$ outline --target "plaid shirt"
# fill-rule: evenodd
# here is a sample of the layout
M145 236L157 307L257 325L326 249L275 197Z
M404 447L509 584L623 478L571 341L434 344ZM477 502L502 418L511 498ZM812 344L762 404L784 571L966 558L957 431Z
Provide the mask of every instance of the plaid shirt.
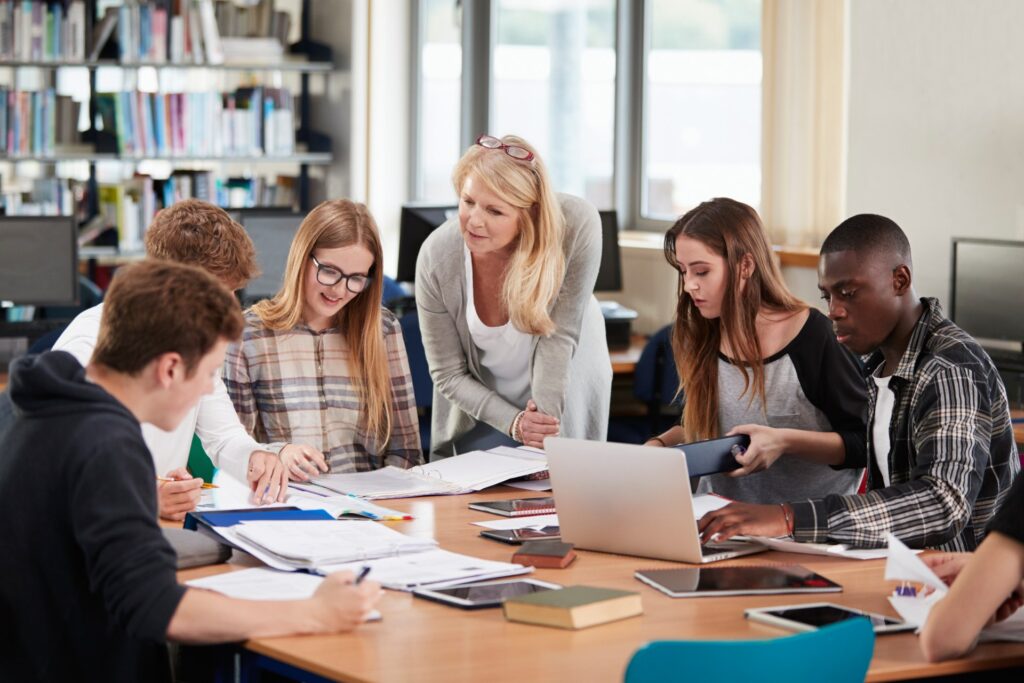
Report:
M418 421L409 366L400 327L394 315L384 309L382 313L383 331L391 380L391 435L386 447L367 431L359 395L348 371L349 348L342 335L334 328L317 333L302 323L290 330L278 331L267 329L255 313L248 311L242 341L229 347L224 370L224 381L242 424L257 440L277 446L292 442L312 446L324 452L332 472L366 471L389 465L406 468L422 463Z
M870 464L867 493L863 495L829 496L823 499L793 503L795 540L807 542L839 542L861 547L884 547L889 531L914 548L932 547L952 551L973 551L984 537L986 525L999 507L1020 468L1005 389L992 361L976 341L945 317L936 299L922 299L924 310L911 335L908 346L889 382L896 398L889 428L891 445L888 460L890 486L885 488L871 452L871 429L878 386L867 381L869 400L869 447L865 460L847 461L843 467L864 467ZM884 364L880 351L868 358L866 372L878 377Z

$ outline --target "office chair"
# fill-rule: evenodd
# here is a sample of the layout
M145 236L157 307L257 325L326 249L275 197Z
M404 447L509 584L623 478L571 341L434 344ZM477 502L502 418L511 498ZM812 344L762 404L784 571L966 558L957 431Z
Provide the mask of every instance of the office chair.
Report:
M425 456L429 453L431 424L431 412L433 393L433 384L426 358L419 324L417 312L414 308L399 319L401 325L412 378L415 399L419 416L421 444Z
M657 641L646 644L633 655L626 669L625 683L660 683L674 681L699 681L703 683L725 683L733 681L757 681L761 683L814 683L826 679L833 683L860 683L864 680L873 654L874 632L867 618L858 618L822 628L816 631L767 640L703 641Z
M383 279L382 304L400 318L407 313L416 310L415 298L409 295L405 288L395 280L385 275Z
M633 393L635 398L647 406L647 414L643 417L611 417L609 421L608 440L621 443L642 443L651 436L658 434L679 423L681 401L675 395L680 382L672 354L670 338L672 325L660 329L649 338L637 362L633 379Z

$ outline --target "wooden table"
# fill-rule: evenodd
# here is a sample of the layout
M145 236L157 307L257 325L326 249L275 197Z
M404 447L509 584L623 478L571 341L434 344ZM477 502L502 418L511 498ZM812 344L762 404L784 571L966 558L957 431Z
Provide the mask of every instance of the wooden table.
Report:
M1013 430L1016 443L1020 446L1024 446L1024 422L1015 422L1013 425ZM1011 417L1015 420L1024 420L1024 410L1011 410Z
M638 568L679 566L672 563L583 551L576 562L565 570L537 569L536 578L563 584L583 584L632 590L641 593L645 615L574 632L507 622L499 609L464 611L421 600L404 593L388 591L381 602L382 622L368 624L351 634L255 639L244 645L250 651L336 681L516 681L621 681L629 658L645 642L660 639L755 639L785 636L787 632L744 620L743 608L826 600L895 616L885 597L893 586L883 580L883 560L859 561L772 552L734 560L730 564L800 563L842 584L842 594L684 599L672 599L632 578ZM392 525L413 536L435 537L445 549L494 560L510 560L514 547L478 537L478 528L467 524L489 516L466 508L468 501L523 496L523 492L503 487L489 494L389 501L389 506L415 514L416 520ZM889 681L1024 665L1024 644L987 644L979 646L970 657L940 664L925 663L914 634L879 636L867 681ZM182 580L227 570L224 565L181 572Z

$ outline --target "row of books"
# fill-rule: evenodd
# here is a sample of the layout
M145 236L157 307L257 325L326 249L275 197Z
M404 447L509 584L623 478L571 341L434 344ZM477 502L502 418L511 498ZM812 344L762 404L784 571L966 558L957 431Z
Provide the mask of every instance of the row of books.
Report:
M164 179L155 179L149 176L139 175L123 183L100 184L98 197L102 222L96 225L95 234L83 234L83 241L92 241L102 229L116 228L118 248L123 252L134 252L142 249L144 232L159 209L184 199L195 198L214 203L225 208L278 207L294 207L296 179L291 176L278 176L274 178L222 178L209 171L179 171Z
M0 60L23 61L82 61L86 56L85 36L86 12L83 0L76 0L60 2L36 0L8 0L0 3Z
M96 106L103 130L115 134L119 153L130 156L202 156L286 156L295 151L294 104L291 93L283 88L249 87L226 93L175 93L155 94L139 92L102 93L96 95Z
M79 138L77 127L81 105L68 96L58 95L53 88L36 91L19 91L0 85L0 154L11 156L52 156L57 146L76 143Z
M94 31L90 60L98 59L103 53L104 47L115 34L116 25L117 56L122 63L147 62L181 64L217 64L242 59L260 62L281 60L292 19L287 12L275 11L272 0L262 0L253 7L239 7L226 0L220 0L215 4L210 0L174 0L170 3L153 1L139 2L130 1L120 6L108 8Z
M282 45L286 45L291 27L291 16L288 12L275 10L274 0L259 0L247 3L248 7L226 0L217 0L215 10L218 31L221 37L255 37L274 38Z
M122 63L150 62L156 63L217 64L224 62L212 0L174 0L169 9L166 2L128 2L116 7L108 7L95 28L89 58L94 61L103 55L104 48L116 33L117 55Z

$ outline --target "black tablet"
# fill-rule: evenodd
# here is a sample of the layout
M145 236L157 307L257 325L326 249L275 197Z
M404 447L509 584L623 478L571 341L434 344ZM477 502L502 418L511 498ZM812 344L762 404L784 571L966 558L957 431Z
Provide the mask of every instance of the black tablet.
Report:
M506 543L516 545L533 540L560 540L560 526L547 526L539 529L530 528L512 529L486 529L480 532L481 536Z
M559 585L532 579L523 579L515 581L484 582L440 588L417 588L412 591L414 596L435 601L465 609L474 609L500 606L505 599L516 597L536 592L563 588Z
M829 579L799 565L782 566L691 567L641 570L634 573L636 578L672 597L729 596L734 595L841 592L841 586Z
M748 435L736 435L678 445L677 448L683 451L686 457L688 473L690 477L704 476L738 469L740 465L735 458L736 453L744 451L751 443Z
M868 612L830 603L812 603L808 604L745 609L745 617L751 620L795 631L811 631L828 625L855 618L868 618L871 622L874 632L880 634L914 630L914 625L893 617Z

